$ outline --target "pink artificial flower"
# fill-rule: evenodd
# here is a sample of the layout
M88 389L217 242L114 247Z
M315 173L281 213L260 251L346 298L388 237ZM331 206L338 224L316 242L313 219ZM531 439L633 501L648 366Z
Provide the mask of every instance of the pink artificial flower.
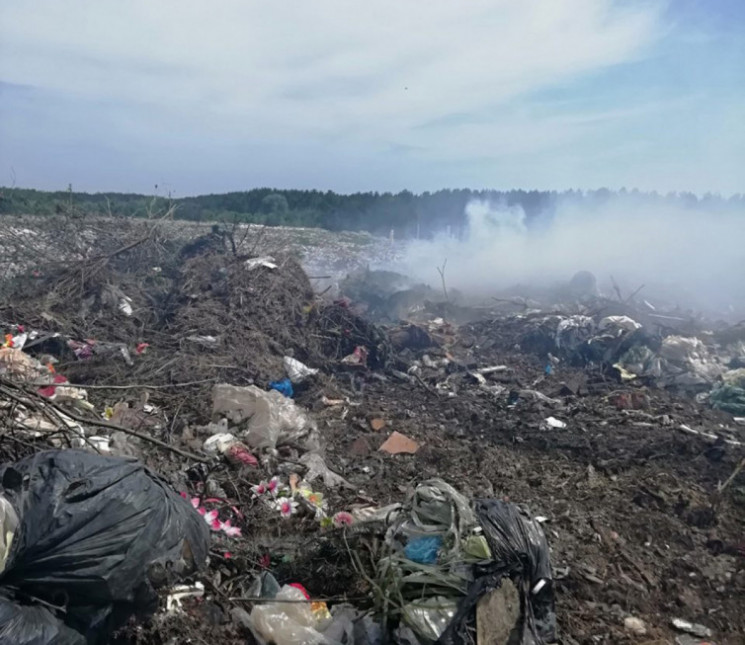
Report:
M190 502L193 508L198 509L199 509L200 505L200 499L196 497L190 499ZM201 512L205 509L203 509L199 511Z
M342 511L335 514L332 519L333 525L337 528L347 527L352 525L354 521L353 517L350 513Z
M224 551L223 557L226 559L230 559L232 558L232 554L231 553L226 551L225 553Z
M269 490L266 482L263 481L258 484L259 485L253 486L252 485L252 489L255 494L259 496L263 495Z
M225 521L221 523L221 529L227 536L232 537L241 537L241 528L232 526L230 519Z
M188 497L187 493L181 490L180 495L183 499L187 499Z
M203 509L199 509L199 513L203 514L205 520L210 527L213 527L214 522L216 521L218 516L218 511L214 510L207 512L202 513ZM218 530L217 528L213 530Z
M278 509L283 518L288 518L294 513L298 503L290 499L282 499L278 504Z
M222 528L222 523L219 519L215 518L210 524L210 528L214 531L220 531Z
M268 490L272 495L276 496L278 492L279 483L279 478L275 476L269 481L268 486Z

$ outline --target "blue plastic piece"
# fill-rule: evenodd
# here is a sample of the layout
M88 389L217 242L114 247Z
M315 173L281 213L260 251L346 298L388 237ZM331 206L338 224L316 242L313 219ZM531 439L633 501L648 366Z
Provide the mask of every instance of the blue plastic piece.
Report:
M289 378L285 378L284 380L271 382L269 385L270 389L276 390L288 398L292 398L294 394L292 384Z
M546 365L545 370L545 374L547 375L551 375L553 372L553 368L551 364L550 363Z
M432 564L436 563L438 554L443 542L442 536L429 536L414 539L408 542L405 548L404 553L408 559L421 564Z

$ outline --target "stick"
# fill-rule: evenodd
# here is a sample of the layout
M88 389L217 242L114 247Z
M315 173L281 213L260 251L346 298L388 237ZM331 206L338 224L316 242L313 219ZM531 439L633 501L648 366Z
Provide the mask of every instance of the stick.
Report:
M645 287L645 284L641 284L626 300L626 304L627 303L631 302L636 295Z
M725 482L718 487L718 490L720 493L724 491L737 476L745 467L745 456L739 463L736 467L732 473Z
M186 458L203 463L210 463L208 459L180 449L170 445L156 438L122 426L104 421L87 418L65 409L59 405L35 392L31 392L27 391L13 383L0 378L0 383L21 391L27 395L32 396L68 417L80 423L90 425L124 433L154 444L160 447L180 455ZM6 396L24 405L28 404L28 401L23 401L8 391L2 391ZM37 404L37 408L44 408Z
M71 387L83 389L125 390L130 389L165 389L190 386L212 382L218 379L212 378L196 381L178 383L163 385L134 384L120 385L101 385L73 384L69 383L61 384L65 387Z

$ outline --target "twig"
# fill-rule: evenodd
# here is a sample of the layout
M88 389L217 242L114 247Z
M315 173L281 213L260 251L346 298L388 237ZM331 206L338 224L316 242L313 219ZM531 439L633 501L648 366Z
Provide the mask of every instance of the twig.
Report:
M18 390L36 399L37 408L44 408L37 403L42 401L45 405L55 409L66 416L80 423L90 425L124 433L138 438L189 459L203 463L211 463L208 459L172 446L156 438L122 426L108 422L84 417L62 407L58 404L42 396L35 392L31 392L20 387L11 381L0 379L0 383L5 386ZM10 392L4 390L3 393L7 396L25 405L27 401L20 400Z
M446 286L445 275L445 271L447 263L447 259L445 259L443 263L442 267L437 267L437 270L441 277L442 287L446 302L450 302Z
M743 457L736 467L732 473L725 482L718 487L718 490L720 493L724 491L737 476L745 467L745 457Z
M642 284L626 299L626 303L630 303L637 294L642 291L646 284Z
M203 384L215 381L217 377L210 378L196 381L176 383L163 385L134 384L118 385L100 385L78 384L65 383L64 386L85 389L121 390L136 389L166 389Z

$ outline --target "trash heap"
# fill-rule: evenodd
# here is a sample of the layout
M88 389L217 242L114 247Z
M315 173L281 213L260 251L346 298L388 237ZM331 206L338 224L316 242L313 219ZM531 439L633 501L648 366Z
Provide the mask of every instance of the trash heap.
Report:
M519 315L478 311L479 321L458 326L448 316L458 305L419 308L416 318L377 325L363 317L354 299L316 296L296 256L218 227L190 240L172 237L162 222L146 221L71 237L76 226L60 236L58 253L50 236L14 256L10 278L0 283L3 346L0 350L0 521L0 643L177 643L218 639L231 643L410 644L501 643L522 645L659 642L728 643L745 628L739 607L745 584L741 527L745 517L742 335L737 327L656 326L632 311L522 311ZM459 320L473 315L460 307Z

